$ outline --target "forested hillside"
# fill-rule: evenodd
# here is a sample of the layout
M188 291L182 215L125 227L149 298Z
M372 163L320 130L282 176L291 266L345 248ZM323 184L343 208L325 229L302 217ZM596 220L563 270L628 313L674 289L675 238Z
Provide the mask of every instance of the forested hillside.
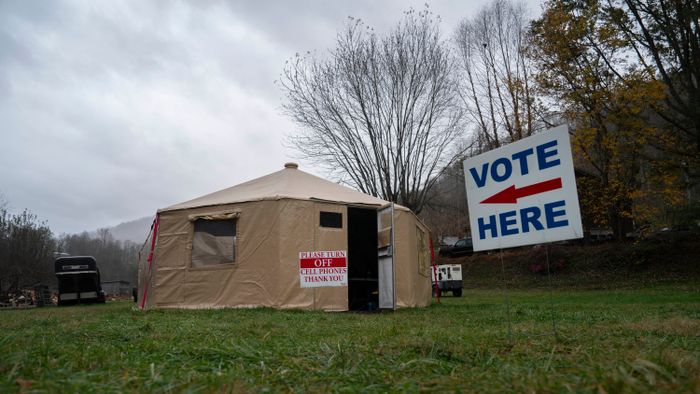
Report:
M127 240L118 240L111 234L111 230L106 228L100 229L92 233L84 232L80 234L64 234L57 236L52 232L47 223L42 221L28 209L16 214L9 213L6 202L0 202L0 293L16 291L40 283L52 286L56 283L53 261L57 256L68 255L86 255L96 257L103 281L125 280L135 285L138 254L142 244ZM142 232L145 239L150 226L147 226Z

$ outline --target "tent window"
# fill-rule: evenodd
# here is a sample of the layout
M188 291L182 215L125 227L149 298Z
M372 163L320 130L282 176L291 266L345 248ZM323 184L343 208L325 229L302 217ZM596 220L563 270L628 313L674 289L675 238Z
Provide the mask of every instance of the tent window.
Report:
M215 220L197 219L194 223L194 231L192 247L192 267L199 267L224 264L229 264L235 262L236 226L236 220Z
M332 212L328 212L320 211L320 227L337 228L342 228L342 213Z

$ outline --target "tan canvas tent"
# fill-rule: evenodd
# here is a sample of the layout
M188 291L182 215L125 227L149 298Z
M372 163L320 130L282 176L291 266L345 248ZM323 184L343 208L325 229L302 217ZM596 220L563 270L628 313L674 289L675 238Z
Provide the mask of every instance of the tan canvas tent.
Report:
M303 172L293 163L287 163L283 170L210 194L160 210L151 237L152 253L139 262L139 305L143 308L175 307L180 308L254 307L317 309L335 311L426 306L431 300L429 230L411 211L405 208ZM340 262L339 268L304 269L306 261L319 267L322 262ZM324 261L315 257L335 257Z

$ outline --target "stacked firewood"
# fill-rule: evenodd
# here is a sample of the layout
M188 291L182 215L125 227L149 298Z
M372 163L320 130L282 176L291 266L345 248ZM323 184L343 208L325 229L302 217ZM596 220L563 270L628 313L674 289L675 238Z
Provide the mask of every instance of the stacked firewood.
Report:
M16 291L11 291L4 294L0 295L0 307L18 308L31 307L35 306L35 301L36 297L35 291L31 289L24 289Z

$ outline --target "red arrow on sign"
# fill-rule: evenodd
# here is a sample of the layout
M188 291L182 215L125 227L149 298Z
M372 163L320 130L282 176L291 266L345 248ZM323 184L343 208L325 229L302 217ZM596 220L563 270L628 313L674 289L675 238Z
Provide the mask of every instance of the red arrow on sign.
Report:
M517 199L520 198L542 193L562 188L561 178L557 178L520 188L517 188L513 185L501 191L482 201L481 204L512 204L517 203Z

